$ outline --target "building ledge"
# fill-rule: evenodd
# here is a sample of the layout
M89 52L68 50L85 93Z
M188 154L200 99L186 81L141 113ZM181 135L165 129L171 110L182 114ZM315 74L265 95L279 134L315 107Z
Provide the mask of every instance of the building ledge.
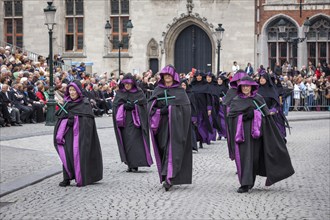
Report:
M87 58L87 56L82 53L65 52L62 54L62 58Z
M110 53L103 56L103 58L118 58L119 56L118 52L112 52L114 53ZM130 54L126 52L121 52L121 58L133 58L133 56L130 56Z

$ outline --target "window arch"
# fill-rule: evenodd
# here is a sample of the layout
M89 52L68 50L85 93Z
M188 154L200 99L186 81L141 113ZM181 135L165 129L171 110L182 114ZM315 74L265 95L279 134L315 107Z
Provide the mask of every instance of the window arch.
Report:
M308 60L312 62L315 66L319 63L321 63L321 64L325 62L330 63L330 19L326 17L322 16L318 16L318 17L311 19L311 25L310 30L307 36Z
M269 24L266 30L267 32L268 56L268 60L269 66L272 70L278 61L282 66L285 61L287 61L293 66L297 66L297 46L291 41L286 40L286 38L294 38L298 37L298 29L295 24L288 19L283 17L279 17ZM279 32L278 24L282 18L286 25L286 32L285 34Z

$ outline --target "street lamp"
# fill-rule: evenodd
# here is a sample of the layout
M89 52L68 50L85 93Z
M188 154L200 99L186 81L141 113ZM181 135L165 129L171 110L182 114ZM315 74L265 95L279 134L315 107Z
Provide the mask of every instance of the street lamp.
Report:
M54 98L53 71L53 47L52 36L55 23L55 16L56 10L55 6L52 6L53 2L47 2L48 6L44 9L45 19L45 26L46 24L49 31L49 68L50 80L49 95L49 99L47 102L46 125L47 126L54 126L55 124L55 107L56 103Z
M307 37L308 32L311 25L310 20L309 22L309 17L307 17L303 25L303 31L305 35L303 38L295 37L290 37L286 31L287 22L282 18L278 23L277 25L279 30L279 33L282 34L281 38L287 42L291 42L295 45L304 41ZM287 36L285 38L283 35L285 32Z
M121 73L121 49L124 46L122 40L118 40L118 51L119 67L118 66L119 76ZM111 39L111 30L112 28L110 23L108 19L105 26L105 28L107 37L110 43L113 43ZM127 33L128 33L128 37L130 38L132 29L133 28L133 24L132 23L129 19L126 25Z
M217 41L218 56L217 69L217 74L219 74L220 70L220 53L221 43L223 36L223 34L225 30L222 26L222 24L218 24L218 26L215 30L215 33Z

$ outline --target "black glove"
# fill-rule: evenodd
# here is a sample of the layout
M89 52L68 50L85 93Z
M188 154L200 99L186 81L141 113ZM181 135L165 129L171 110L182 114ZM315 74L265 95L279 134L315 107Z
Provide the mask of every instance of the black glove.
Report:
M161 108L160 114L163 115L167 115L168 113L168 107L167 106L163 106L165 107Z
M124 109L127 111L132 111L134 108L134 104L129 103L125 103L124 105Z
M74 117L69 117L67 122L67 126L72 127L73 127L74 123Z
M254 109L255 108L252 107L248 108L246 112L243 113L243 121L245 121L250 120L254 118Z

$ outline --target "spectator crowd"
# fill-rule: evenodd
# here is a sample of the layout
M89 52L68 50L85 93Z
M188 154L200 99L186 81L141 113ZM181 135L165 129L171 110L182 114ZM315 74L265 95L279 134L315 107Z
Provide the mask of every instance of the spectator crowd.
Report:
M47 110L47 102L49 98L50 81L48 61L45 57L39 56L37 61L30 60L26 53L18 49L15 52L10 46L0 47L0 126L21 126L25 123L40 123L45 121L45 117ZM257 81L260 76L260 72L265 71L271 75L278 88L285 116L291 110L295 111L302 110L308 111L313 110L328 110L330 97L330 64L325 63L318 63L316 66L311 62L301 68L293 67L287 61L281 66L279 62L272 68L265 69L262 64L255 72L250 62L246 65L245 72ZM114 73L92 74L86 72L86 67L83 62L78 66L72 66L65 72L62 67L64 63L58 53L54 57L54 97L56 102L62 105L64 104L64 94L68 84L74 80L80 80L83 86L83 93L89 99L94 112L95 116L100 117L104 115L109 116L112 112L112 102L119 84L123 77L123 73L118 76ZM134 75L139 86L149 99L152 92L157 85L160 77L158 73L154 73L150 70L140 74ZM231 79L235 73L240 68L236 61L233 64L231 72L222 72L217 74ZM180 78L188 80L188 84L192 79L195 71L193 68L192 72L187 73L180 73Z

